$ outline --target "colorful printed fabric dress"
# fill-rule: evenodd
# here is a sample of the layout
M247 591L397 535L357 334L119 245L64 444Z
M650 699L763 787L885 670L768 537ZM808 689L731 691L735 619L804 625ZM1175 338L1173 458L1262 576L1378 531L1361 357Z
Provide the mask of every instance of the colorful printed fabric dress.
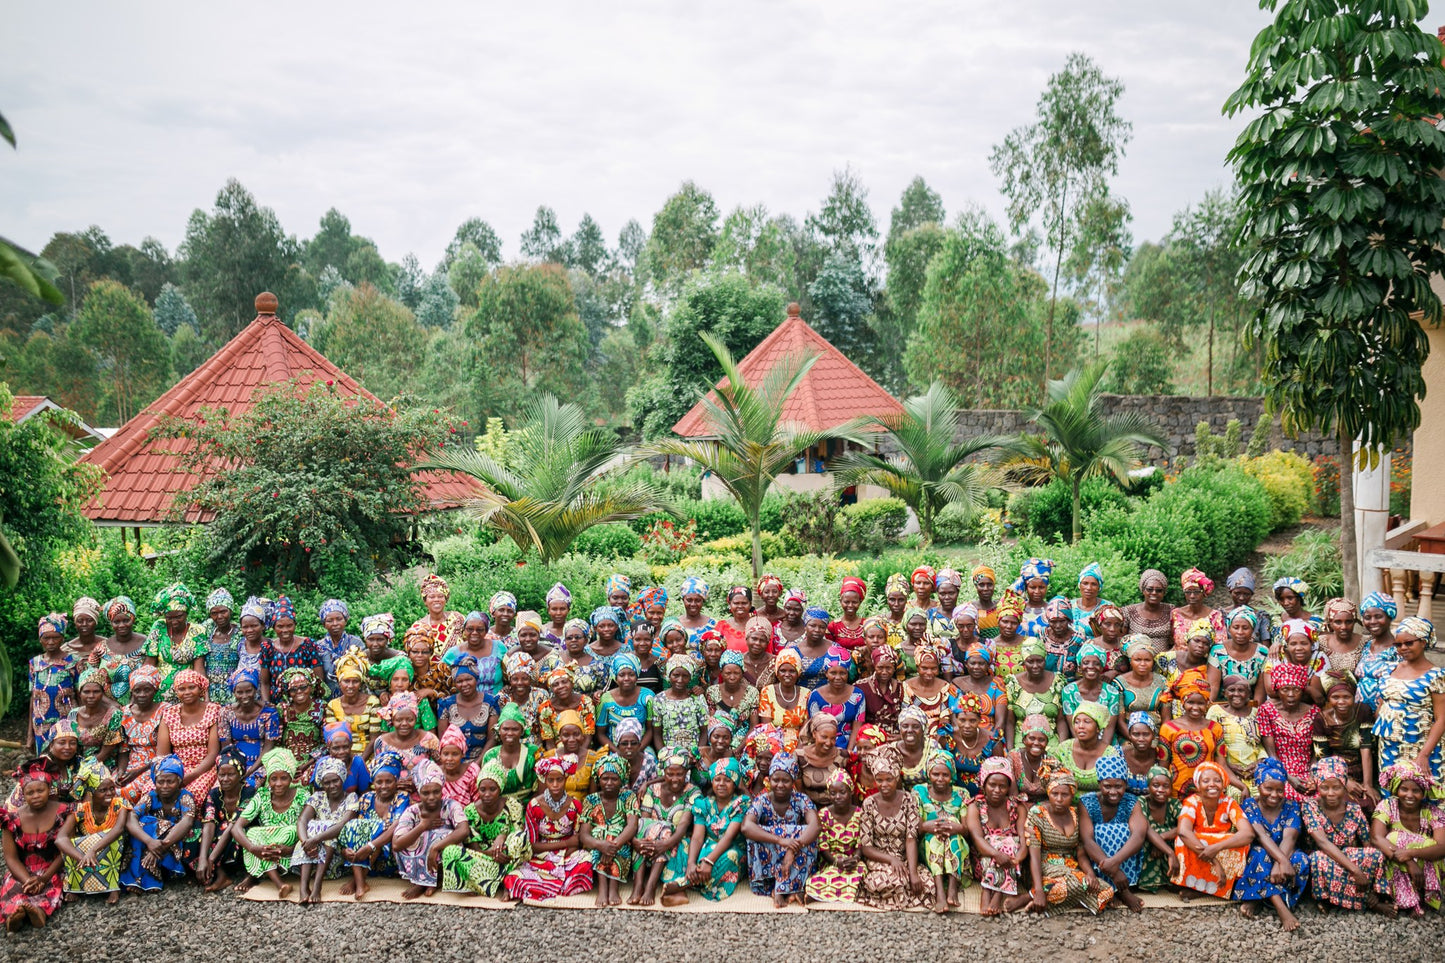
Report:
M118 707L110 707L104 719L95 726L86 726L81 723L79 708L71 709L68 718L75 726L80 735L81 751L87 757L96 758L100 751L107 746L118 746L124 743L124 734L121 728L123 710Z
M638 797L631 789L623 788L617 797L612 814L607 816L603 798L599 792L587 796L582 805L581 817L593 837L608 840L616 839L625 830L628 819L639 815ZM630 843L619 848L615 855L607 856L595 850L588 850L595 874L625 883L631 876L634 856Z
M785 873L783 863L786 852L780 845L747 840L747 853L750 890L757 895L787 895L803 893L817 858L818 845L817 840L800 849L790 868ZM815 809L811 800L802 792L793 792L783 814L777 812L770 794L765 792L754 798L748 809L758 827L778 837L792 839L800 837L807 827L807 813Z
M1178 863L1177 871L1170 881L1177 885L1222 898L1229 898L1237 880L1244 870L1249 846L1241 846L1223 850L1210 862L1202 861L1179 834L1175 839L1175 853ZM1208 819L1201 796L1191 794L1182 805L1179 818L1191 817L1194 836L1208 846L1228 839L1248 821L1238 803L1228 796L1221 796L1217 804L1213 820Z
M438 876L430 871L427 864L432 849L445 837L466 821L464 808L454 801L445 798L440 802L439 824L434 828L423 831L407 849L394 849L394 854L401 877L418 886L431 888L439 885ZM415 829L422 818L420 803L413 803L398 819L394 838L404 835Z
M84 854L96 856L96 863L86 868L69 856L64 859L64 889L66 893L91 894L114 892L119 890L125 843L125 833L101 850L100 845L103 837L124 820L126 809L120 795L114 795L107 811L97 821L90 798L81 803L77 811L77 832L72 841L73 845Z
M919 835L919 855L921 863L925 863L929 873L935 876L952 875L966 881L971 873L967 836L960 834L946 837L935 833ZM971 797L957 786L951 786L949 798L941 803L933 799L928 784L914 787L920 811L920 822L947 818L963 826L964 811Z
M225 844L215 864L228 875L233 872L239 874L245 870L240 848L229 836L229 830L233 822L249 801L254 793L252 788L242 785L238 802L233 809L228 810L222 791L219 786L210 790L203 809L202 824L211 823L214 827L213 842L224 839Z
M185 836L170 846L159 858L154 873L143 864L146 848L132 842L130 865L120 876L120 884L128 889L137 889L148 892L161 890L166 881L183 879L188 868L194 864L199 852L202 813L190 792L182 788L176 798L168 804L160 798L158 791L152 789L132 811L143 830L154 839L160 840L187 816L192 818L191 828Z
M1126 792L1117 806L1112 819L1104 820L1098 792L1082 793L1079 799L1080 804L1088 813L1092 821L1094 840L1106 857L1112 857L1126 845L1131 837L1129 821L1139 801L1135 795ZM1144 853L1142 848L1121 864L1120 869L1131 886L1138 886ZM1098 873L1098 864L1093 867Z
M1274 863L1266 849L1256 841L1249 848L1243 873L1234 886L1232 898L1239 901L1267 900L1274 896L1281 896L1292 910L1308 887L1310 863L1308 856L1297 848L1288 855L1294 871L1294 877L1284 885L1273 883L1270 878ZM1282 844L1285 830L1294 829L1298 833L1303 831L1300 804L1290 799L1285 799L1274 822L1267 819L1255 799L1251 797L1243 799L1242 808L1251 825L1263 827L1277 845Z
M1346 800L1344 814L1338 823L1331 821L1316 800L1308 800L1303 807L1303 821L1308 832L1322 832L1330 842L1374 880L1383 878L1384 854L1370 845L1368 821L1361 807L1351 800ZM1316 849L1309 853L1311 894L1315 900L1353 910L1364 909L1367 901L1367 892L1362 892L1347 870L1323 851Z
M694 826L703 826L705 833L700 860L715 847L733 825L741 826L751 801L747 796L735 794L724 807L719 807L712 796L699 794L692 804ZM741 877L745 854L744 839L738 831L731 846L714 860L708 880L698 889L704 898L714 901L725 899L733 894Z
M186 724L182 719L180 703L168 703L160 708L158 715L167 727L170 740L171 753L179 757L184 766L187 778L198 771L200 763L204 761L209 753L211 731L217 728L224 709L215 703L207 702L200 720L194 724ZM211 767L186 783L186 790L198 798L204 799L206 795L215 784L215 770Z
M1053 822L1045 805L1035 805L1030 809L1026 825L1034 843L1039 845L1042 858L1041 875L1049 912L1080 905L1095 915L1107 907L1114 896L1114 889L1109 883L1096 877L1091 883L1079 867L1077 860L1080 839L1078 811L1074 810L1071 831L1066 833Z
M660 729L664 746L677 747L691 750L699 744L699 735L706 722L708 713L706 703L701 696L691 696L678 700L665 693L648 701L649 720Z
M1167 876L1168 859L1152 845L1146 842L1142 850L1143 856L1141 863L1137 888L1147 892L1157 892L1163 885ZM1143 803L1145 815L1149 828L1162 837L1166 833L1176 830L1182 806L1179 800L1172 798L1166 801L1162 821L1156 821L1151 808L1147 803Z
M917 796L908 792L899 792L897 813L885 816L879 809L881 797L875 794L864 800L861 808L860 847L874 847L890 855L906 861L906 840L910 837L919 838L921 818ZM906 869L899 869L889 862L875 862L864 857L865 872L857 896L857 903L880 908L900 910L931 905L933 896L930 871L921 858L918 871L925 884L922 894L915 894L910 886Z
M1381 892L1391 896L1397 907L1403 910L1419 910L1422 904L1439 910L1442 900L1442 884L1445 880L1445 859L1421 863L1423 891L1418 890L1409 873L1403 865L1392 859L1384 861L1383 875L1376 888ZM1445 820L1437 808L1427 805L1423 806L1420 813L1420 832L1412 831L1401 822L1398 800L1392 796L1381 801L1372 817L1386 826L1386 840L1395 846L1407 849L1418 849L1434 845L1433 833Z
M354 793L346 792L341 802L333 806L327 794L319 790L312 793L309 800L314 813L308 824L308 834L314 836L331 828L353 816L357 812L358 800ZM299 840L291 856L291 865L320 865L324 859L326 864L323 870L327 879L339 878L343 873L344 867L340 853L339 834L338 839L323 843L319 848L315 857L308 856Z
M464 816L471 829L471 836L465 844L456 844L445 847L441 856L442 886L445 891L468 892L489 897L495 897L505 876L515 866L532 855L525 830L523 805L515 798L505 798L497 814L490 818L484 815L475 803L465 807ZM505 855L501 863L488 853L499 838L504 841Z
M639 822L637 840L661 841L674 834L681 825L684 816L690 813L694 802L700 794L696 786L689 784L670 806L662 802L660 782L643 790L638 802ZM679 879L685 876L688 844L685 837L677 845L667 859L660 881L665 884ZM634 854L634 872L642 872L644 860L641 854Z
M411 805L411 796L405 792L398 792L391 801L385 813L380 812L378 796L374 790L363 793L358 799L356 815L343 828L338 840L341 849L357 851L379 838L388 828L395 824ZM371 875L383 877L396 877L398 873L392 848L389 842L366 863L347 862L347 866L363 865L368 867Z
M1378 747L1377 773L1399 762L1415 759L1434 722L1432 695L1445 693L1445 667L1434 667L1418 678L1409 680L1391 678L1389 674L1396 666L1384 658L1365 663L1374 673L1360 680L1359 701L1369 706L1376 713L1373 731ZM1428 770L1438 777L1445 772L1445 738L1433 748L1428 761Z
M54 824L38 832L27 832L21 824L18 813L0 808L0 827L12 833L17 854L29 873L38 875L46 870L60 853L56 843L60 830L71 810L64 802L56 807ZM17 910L33 906L48 917L60 906L63 898L64 873L55 873L40 892L32 895L25 892L23 883L7 870L0 886L0 917L7 918Z
M149 766L156 756L157 734L160 718L159 706L154 710L149 719L141 720L135 714L133 707L128 706L123 709L121 725L124 738L123 746L126 753L127 771L139 769L140 773L120 790L127 802L133 803L154 788Z
M515 899L543 900L589 891L593 885L593 865L588 853L579 847L570 850L534 851L529 859L519 863L503 880L510 894ZM542 800L543 793L529 803L525 811L524 823L528 842L534 846L540 842L556 842L576 835L581 818L581 802L566 793L561 809L554 809Z
M31 720L33 725L35 754L42 754L48 742L48 735L55 722L68 716L73 707L77 680L82 663L73 653L63 652L59 663L52 662L43 654L33 657L29 663L29 682L31 690Z
M263 706L255 718L249 721L242 721L235 713L234 707L227 706L223 711L218 726L222 746L232 746L244 757L248 771L259 761L266 742L275 742L281 738L282 730L280 718L274 706ZM264 773L258 769L247 778L247 784L254 788L264 781Z
M173 640L163 619L158 619L153 622L141 651L144 657L157 659L157 668L162 673L162 682L156 698L174 701L171 689L174 676L180 671L191 667L196 659L204 656L206 635L200 623L188 622L182 639L178 642Z
M1320 714L1317 706L1301 706L1303 710L1299 719L1291 721L1284 718L1275 702L1269 701L1260 706L1255 714L1261 739L1273 738L1275 746L1275 753L1290 776L1303 779L1309 778L1314 748L1313 738L1315 718ZM1285 796L1288 801L1299 802L1305 799L1289 782L1285 784Z
M1003 828L990 825L986 799L980 796L969 804L975 808L986 841L993 849L1008 856L1018 856L1023 850L1023 843L1016 831L1019 803L1012 795L1005 800L1007 827ZM1012 896L1019 893L1020 868L1016 865L1008 869L1001 868L992 857L979 855L977 860L976 872L982 888Z
M820 856L820 868L807 880L805 892L808 900L819 902L854 902L863 877L860 847L862 810L856 806L847 822L838 822L830 808L820 809L819 814L821 832L818 841ZM854 861L851 869L842 869L842 862L849 859Z
M257 847L278 846L289 851L297 843L299 818L308 798L308 791L303 787L297 787L292 800L285 810L277 811L273 805L269 786L263 784L242 810L239 818L249 820L244 833ZM290 869L290 860L288 856L273 862L246 851L242 857L248 875L258 878L270 870L277 869L284 873Z

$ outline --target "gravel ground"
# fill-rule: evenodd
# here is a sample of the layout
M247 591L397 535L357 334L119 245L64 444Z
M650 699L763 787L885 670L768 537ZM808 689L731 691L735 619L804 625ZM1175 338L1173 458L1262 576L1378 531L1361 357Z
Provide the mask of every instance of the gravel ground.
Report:
M1445 939L1445 917L1391 921L1367 914L1321 914L1310 907L1301 910L1302 931L1283 936L1271 915L1249 922L1232 909L1154 910L1139 917L1114 909L1097 919L1079 913L1044 919L1024 916L990 920L957 914L943 919L921 914L853 914L676 916L658 913L521 909L499 912L432 906L324 904L307 908L274 902L241 902L228 895L206 896L188 885L145 897L126 897L113 909L95 897L64 907L43 931L24 931L3 940L0 957L37 963L80 960L229 961L250 947L283 945L288 958L320 961L358 957L360 948L350 949L362 924L389 951L414 960L554 960L585 946L593 957L611 955L640 963L735 960L858 959L862 947L949 947L954 957L969 949L1008 959L1057 957L1105 961L1186 960L1196 963L1232 960L1293 961L1390 958L1393 962L1440 960ZM922 952L899 949L903 959L919 958Z

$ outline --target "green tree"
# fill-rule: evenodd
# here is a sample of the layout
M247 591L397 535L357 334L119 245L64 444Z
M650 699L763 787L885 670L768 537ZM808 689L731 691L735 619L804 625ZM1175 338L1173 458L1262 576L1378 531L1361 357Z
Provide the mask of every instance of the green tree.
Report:
M1101 384L1109 368L1106 362L1071 370L1063 379L1048 382L1046 405L1030 412L1029 419L1041 432L1037 434L1025 433L1016 441L1016 458L1007 464L1013 477L1027 484L1046 484L1058 478L1072 487L1072 541L1078 542L1081 527L1080 487L1089 477L1107 477L1126 485L1129 471L1139 461L1148 445L1169 451L1169 443L1155 424L1139 411L1105 416L1100 409Z
M945 220L945 211L940 194L931 188L921 176L916 176L906 188L900 198L899 206L892 209L885 248L892 245L910 231L925 225L942 225Z
M465 324L465 337L475 346L471 377L477 417L494 414L508 415L520 412L527 396L544 392L576 399L586 394L584 364L591 348L578 312L566 269L556 264L505 266L491 273L478 289L478 307Z
M177 520L211 517L211 562L244 582L247 591L316 583L325 573L338 571L343 564L358 577L348 579L352 591L363 591L374 567L400 560L409 526L427 503L413 468L427 451L445 452L453 439L451 419L427 407L390 407L362 396L347 396L332 385L294 382L258 389L251 406L238 414L204 408L200 419L165 419L158 429L160 437L187 440L182 461L186 469L203 473L202 480L171 508Z
M1250 335L1265 345L1264 378L1269 403L1280 411L1286 430L1316 429L1339 439L1341 465L1360 463L1369 463L1419 425L1428 339L1416 317L1438 325L1442 306L1430 282L1445 266L1445 133L1436 126L1445 109L1445 45L1418 26L1425 3L1387 0L1364 5L1333 0L1264 2L1277 16L1254 40L1245 80L1224 105L1225 114L1258 113L1239 136L1229 156L1241 187L1244 243L1250 250L1241 272L1243 294L1258 301ZM1341 484L1341 539L1346 595L1359 598L1352 484Z
M871 375L882 373L886 366L878 355L872 329L869 325L874 306L869 281L858 258L847 252L839 252L830 256L808 289L815 310L814 325L821 335Z
M185 265L183 290L202 321L202 333L215 342L226 342L254 318L254 299L259 292L269 290L277 294L285 311L298 311L311 305L309 298L288 296L301 286L294 267L301 251L294 237L286 236L274 211L258 205L251 194L234 178L218 193L213 210L209 214L198 209L192 212L179 253Z
M722 272L733 271L742 273L756 283L770 283L787 290L792 275L793 261L786 222L781 218L770 216L765 205L758 204L750 207L737 206L724 220L709 263L709 270Z
M632 520L666 507L663 497L649 484L636 478L616 478L630 452L611 430L591 426L581 406L560 403L550 394L524 402L519 422L505 434L505 459L477 450L454 449L438 454L422 467L459 473L479 481L479 494L467 509L482 525L513 541L521 550L536 550L545 564L564 555L578 535L595 525Z
M571 264L571 252L563 237L555 211L546 205L537 207L532 225L521 237L520 249L523 257L538 262L565 265Z
M1094 355L1098 359L1102 326L1114 317L1114 305L1122 284L1123 271L1129 259L1132 240L1127 224L1133 217L1126 201L1116 200L1106 192L1092 199L1080 214L1077 241L1072 247L1065 270L1072 283L1076 298L1086 318L1092 321L1094 329Z
M177 378L182 378L196 369L212 355L212 350L201 338L194 328L188 325L182 325L170 340L171 373Z
M200 330L200 325L195 313L179 289L170 283L165 283L155 301L154 314L156 323L167 336L174 336L181 326L190 326L197 335Z
M1149 326L1137 329L1115 344L1108 383L1108 391L1121 394L1173 394L1176 390L1173 378L1173 349L1156 327Z
M424 328L442 329L449 328L455 319L460 300L445 274L438 272L428 279L423 286L420 300L416 310L416 319Z
M594 280L598 279L605 271L610 260L610 254L606 245L605 237L600 227L590 214L584 213L576 231L566 244L571 256L571 265L583 271Z
M879 354L887 360L887 376L881 382L897 395L904 392L908 380L903 360L910 338L917 327L929 266L944 244L946 231L940 222L926 221L896 233L891 230L885 249L887 272L886 297L876 316L875 328Z
M333 266L355 284L355 279L347 276L345 269L359 239L353 237L349 219L333 206L320 219L317 234L304 244L303 265L314 276L319 276L325 267Z
M464 247L469 244L475 248L481 259L489 268L502 264L502 241L494 229L485 221L479 218L470 218L459 226L452 240L447 247L438 272L445 273L461 253Z
M914 510L925 543L933 543L938 512L951 503L977 509L985 503L988 490L997 485L1001 477L990 467L973 459L985 453L1002 449L1008 439L990 436L971 436L959 442L961 409L957 396L942 383L934 381L923 394L905 400L903 414L888 416L879 420L895 452L885 457L866 452L847 452L833 466L843 484L869 484L883 487Z
M1044 365L1046 290L1038 275L1011 260L1002 230L982 212L973 209L960 215L956 227L945 233L939 253L929 263L916 329L911 336L903 360L909 379L917 385L939 380L953 390L966 407L1011 407L1040 399L1039 387ZM1080 331L1072 323L1061 328L1056 353L1073 358Z
M718 236L718 209L711 194L691 181L685 181L677 192L670 196L655 216L645 251L645 258L650 280L657 290L670 297L679 292L691 272L702 269L707 265Z
M458 303L470 308L476 308L479 289L494 268L486 259L485 255L473 244L467 242L460 250L457 255L450 263L445 274L449 285L458 299ZM439 267L438 274L442 274Z
M818 213L809 215L805 222L807 227L818 234L830 254L849 254L869 272L873 269L876 258L879 234L877 224L868 201L868 190L856 173L850 167L840 171L834 171L829 193Z
M700 275L689 282L661 327L664 345L651 366L653 374L627 392L627 405L632 421L644 439L663 436L693 405L696 384L714 384L723 373L715 354L701 336L704 332L720 341L734 356L744 356L783 321L787 305L783 293L772 285L754 285L742 274L730 273L719 275Z
M800 453L832 438L864 443L866 419L851 421L833 430L815 431L781 420L787 401L817 359L816 355L781 358L758 385L748 385L739 372L736 361L722 340L706 332L698 335L712 354L725 379L710 393L704 385L694 385L693 400L700 399L714 440L660 438L643 447L642 454L690 459L718 480L743 509L751 531L754 578L761 576L762 562L760 514L763 500L778 475L791 466Z
M103 411L124 423L161 392L168 382L170 353L167 341L144 301L116 281L102 280L92 284L76 316L72 333L76 341L92 351L103 371Z
M1117 114L1116 105L1123 92L1122 82L1105 76L1089 56L1077 52L1069 55L1063 71L1052 75L1037 104L1035 122L1015 129L990 153L990 168L1002 180L1001 190L1008 199L1008 215L1015 232L1038 217L1053 258L1051 292L1048 308L1043 371L1045 380L1051 375L1055 324L1059 283L1065 258L1080 237L1080 219L1090 201L1104 193L1131 136L1132 125Z
M368 283L362 282L359 286L340 289L332 299L325 321L311 336L312 344L323 354L380 398L387 399L413 391L421 362L416 348L428 339L424 330L405 306L387 296Z

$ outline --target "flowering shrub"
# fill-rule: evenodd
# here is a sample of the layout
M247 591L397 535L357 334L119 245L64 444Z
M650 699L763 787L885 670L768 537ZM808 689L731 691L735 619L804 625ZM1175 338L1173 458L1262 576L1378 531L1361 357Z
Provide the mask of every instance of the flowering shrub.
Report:
M1243 457L1236 461L1244 472L1260 481L1264 486L1274 508L1273 530L1297 524L1302 516L1309 510L1314 489L1314 468L1307 459L1295 453L1275 450L1255 458Z
M1322 455L1315 458L1313 469L1313 495L1312 514L1323 517L1338 516L1340 511L1340 466L1336 456Z
M1412 455L1401 449L1397 449L1392 453L1389 512L1406 519L1410 513L1412 482Z
M670 520L664 519L654 522L642 538L641 554L643 559L651 565L668 565L675 564L690 550L697 538L697 523L691 519L683 526L679 526Z

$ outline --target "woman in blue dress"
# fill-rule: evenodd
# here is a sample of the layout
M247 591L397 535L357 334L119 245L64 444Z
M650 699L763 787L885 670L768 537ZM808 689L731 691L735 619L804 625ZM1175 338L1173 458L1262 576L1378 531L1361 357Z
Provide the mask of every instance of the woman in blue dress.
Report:
M1288 776L1282 761L1268 756L1257 764L1254 775L1259 797L1243 799L1242 808L1255 834L1256 840L1249 848L1244 872L1233 887L1232 898L1244 902L1242 913L1251 918L1256 914L1259 902L1268 900L1278 913L1283 931L1292 931L1300 925L1292 911L1307 888L1309 872L1309 858L1295 848L1303 827L1300 803L1284 797Z
M1079 800L1084 817L1081 821L1080 836L1098 877L1111 881L1119 898L1134 912L1141 912L1143 903L1129 888L1138 886L1146 848L1148 828L1147 816L1137 796L1127 791L1129 771L1123 756L1111 751L1099 758L1095 765L1099 786L1098 791L1082 793Z

